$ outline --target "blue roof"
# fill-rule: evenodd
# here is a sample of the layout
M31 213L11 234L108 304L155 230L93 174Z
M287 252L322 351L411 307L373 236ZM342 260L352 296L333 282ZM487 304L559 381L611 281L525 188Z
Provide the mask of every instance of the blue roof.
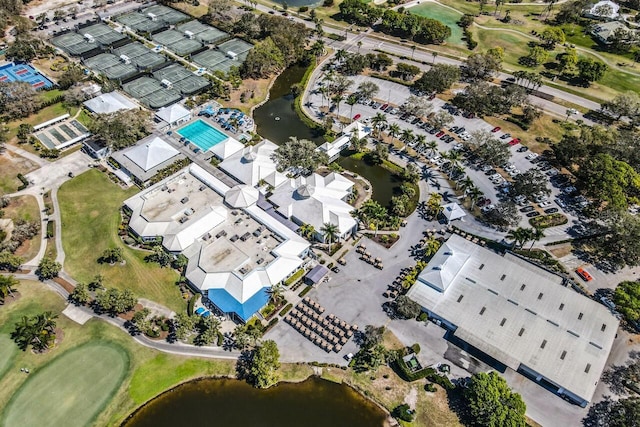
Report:
M269 287L264 287L249 299L242 304L224 289L208 289L207 294L208 298L222 311L226 313L234 313L245 322L259 310L266 305L269 299L268 291Z

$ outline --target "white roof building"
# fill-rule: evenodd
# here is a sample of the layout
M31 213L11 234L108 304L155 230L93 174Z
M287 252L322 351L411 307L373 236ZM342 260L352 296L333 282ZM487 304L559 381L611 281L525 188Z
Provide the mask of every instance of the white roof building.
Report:
M269 199L276 207L277 212L299 224L310 224L315 228L318 240L324 241L320 230L326 222L338 226L340 238L346 238L350 234L357 230L357 222L350 214L355 208L345 201L350 194L353 182L339 174L333 172L324 177L315 173L306 178L302 177L292 179L276 188Z
M601 0L591 6L591 7L586 14L588 16L597 18L602 19L615 19L619 16L619 12L620 6L616 3L612 1L608 0Z
M272 156L278 147L272 141L265 140L253 146L247 146L225 158L218 166L241 182L248 185L255 186L263 180L271 186L276 187L288 180L285 175L277 171L276 163L272 160Z
M199 291L220 310L243 321L247 320L269 301L268 288L294 274L302 265L310 244L256 205L256 189L244 186L229 187L199 166L193 165L164 180L125 201L125 205L131 212L130 229L144 239L149 241L161 236L163 246L170 252L181 253L188 258L186 276L190 284ZM233 201L238 207L228 205Z
M123 110L129 110L138 108L137 104L119 92L115 91L103 94L84 102L85 107L95 114L108 114Z
M223 160L245 148L245 145L240 142L232 137L228 137L227 139L211 147L209 150L212 153L219 159Z
M447 220L447 223L450 223L451 221L463 218L466 214L462 207L457 203L453 202L443 206L443 214Z
M330 163L334 161L339 157L341 151L347 148L350 144L351 138L355 136L361 139L366 137L371 133L372 129L371 127L364 124L359 121L355 121L343 129L341 136L332 142L326 142L319 146L318 150L325 152L329 158Z
M113 153L112 158L131 176L135 177L138 183L144 185L160 170L170 165L180 159L184 158L184 155L160 137L156 135L151 135L141 140L135 146Z
M159 109L155 114L156 118L166 123L171 127L179 125L186 122L190 120L192 116L191 111L186 108L180 104L178 103Z
M444 243L425 268L407 295L421 305L430 315L460 339L501 363L531 379L553 386L558 394L565 396L583 407L591 400L611 349L618 327L618 321L607 308L565 286L562 278L510 253L503 256L472 243L454 234Z

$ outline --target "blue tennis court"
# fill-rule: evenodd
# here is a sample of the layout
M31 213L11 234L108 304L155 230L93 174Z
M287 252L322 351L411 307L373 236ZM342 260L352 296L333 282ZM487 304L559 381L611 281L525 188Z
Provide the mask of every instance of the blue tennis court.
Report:
M35 89L47 88L51 87L53 83L32 66L27 64L18 64L11 63L0 66L0 82L13 82L17 81L29 83Z
M209 150L210 148L227 139L227 135L201 120L198 120L185 126L177 131L177 133L193 143L203 151Z

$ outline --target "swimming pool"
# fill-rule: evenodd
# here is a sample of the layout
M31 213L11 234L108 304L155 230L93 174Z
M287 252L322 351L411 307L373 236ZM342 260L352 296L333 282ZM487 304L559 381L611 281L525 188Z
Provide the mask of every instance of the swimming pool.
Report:
M210 148L227 139L227 135L201 120L198 120L185 126L177 131L178 134L184 137L198 147L203 151L209 150Z

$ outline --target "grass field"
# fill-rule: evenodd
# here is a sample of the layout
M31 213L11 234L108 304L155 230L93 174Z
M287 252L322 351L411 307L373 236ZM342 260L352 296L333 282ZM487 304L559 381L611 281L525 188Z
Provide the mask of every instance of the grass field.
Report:
M10 218L15 222L21 219L29 221L35 221L36 223L40 223L40 213L36 198L30 195L11 198L11 204L4 209L4 218ZM34 238L22 244L15 253L27 260L32 259L39 251L41 241L39 233Z
M0 378L2 378L12 363L15 356L18 351L17 347L10 338L9 335L2 334L0 337Z
M17 179L17 174L20 173L25 174L37 168L37 165L23 157L6 150L0 157L0 196L6 194L15 192L21 184L21 180Z
M447 40L448 43L462 44L466 43L462 40L463 34L463 30L457 23L463 15L451 9L434 3L424 3L424 4L412 7L408 10L412 13L421 16L438 20L449 27L451 30L451 36Z
M34 126L47 121L68 113L72 116L78 111L76 107L69 108L62 103L58 103L45 108L26 118L13 121L7 123L9 130L9 138L16 137L18 128L21 123L26 123ZM29 150L30 145L24 144L22 147Z
M62 218L62 231L63 245L66 255L65 270L78 281L90 282L98 273L104 276L106 286L132 290L136 296L150 299L166 306L177 312L185 309L186 305L175 283L179 275L171 268L161 268L156 264L144 262L147 252L131 249L123 243L117 234L120 223L120 211L123 201L137 192L137 188L132 188L126 191L111 182L107 176L96 170L91 170L65 183L61 188L58 195ZM98 264L97 260L104 250L111 247L121 247L126 264L113 266Z
M121 347L111 343L91 342L67 351L36 372L32 373L24 384L13 396L6 408L3 424L9 426L27 425L31 426L44 425L84 426L89 424L103 409L120 386L128 370L129 358L128 353Z

